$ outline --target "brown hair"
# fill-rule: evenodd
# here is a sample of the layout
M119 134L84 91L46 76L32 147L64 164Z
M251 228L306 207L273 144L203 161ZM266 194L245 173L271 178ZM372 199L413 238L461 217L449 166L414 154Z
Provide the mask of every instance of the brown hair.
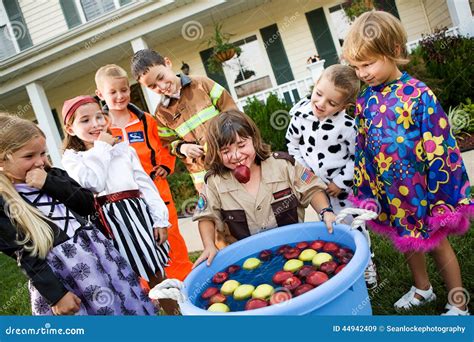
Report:
M357 18L352 25L345 39L343 46L343 57L349 61L362 61L381 56L385 57L399 65L408 63L406 46L407 40L407 34L399 19L389 13L382 11L372 11L364 13Z
M230 110L220 114L211 120L206 133L207 149L205 160L205 168L209 170L209 175L214 174L222 176L229 171L223 164L220 152L221 148L235 142L238 136L242 138L252 138L253 143L256 153L255 163L259 164L270 156L271 152L271 146L263 142L260 132L253 120L245 114L237 110Z
M342 92L346 95L345 104L355 104L358 94L360 90L360 81L354 69L348 66L339 64L335 64L330 66L324 70L319 79L317 83L324 77L330 81L336 87L338 91Z
M95 79L96 87L100 90L102 89L103 81L106 78L124 78L128 80L128 76L126 71L124 69L117 65L113 64L108 64L98 69L95 75Z
M131 60L131 70L133 78L138 81L140 78L142 76L148 72L150 68L156 65L165 65L165 58L157 52L153 50L149 49L138 50L132 57Z

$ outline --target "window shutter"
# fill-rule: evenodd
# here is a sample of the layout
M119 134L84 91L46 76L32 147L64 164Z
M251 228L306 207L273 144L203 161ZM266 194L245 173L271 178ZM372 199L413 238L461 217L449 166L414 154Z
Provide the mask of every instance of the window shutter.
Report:
M333 64L337 64L339 61L338 55L333 40L325 15L323 8L318 8L305 14L307 19L308 24L316 46L318 55L325 60L325 68Z
M260 30L264 43L265 48L271 64L274 74L276 80L278 85L294 80L294 78L281 37L276 24L271 25L261 29Z
M81 24L81 20L77 9L74 0L60 0L60 3L63 13L65 19L68 27L70 29L80 25Z
M16 39L21 51L33 45L29 34L27 26L25 22L20 8L17 0L3 0L3 4L8 16L10 23L14 30L14 35Z

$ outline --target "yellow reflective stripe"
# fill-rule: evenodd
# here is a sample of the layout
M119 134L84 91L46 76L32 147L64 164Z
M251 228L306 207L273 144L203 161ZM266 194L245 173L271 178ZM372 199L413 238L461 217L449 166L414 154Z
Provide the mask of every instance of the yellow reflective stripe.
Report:
M200 125L219 114L219 111L213 106L211 106L199 112L186 121L176 128L175 132L181 137L183 137L190 132Z
M193 173L190 174L192 178L194 184L204 183L204 178L207 171L203 171L199 172Z
M210 93L210 97L214 106L216 106L217 101L218 101L221 96L223 91L224 91L224 87L216 83L215 83Z
M178 140L174 140L176 141L171 142L170 147L171 145L171 154L176 155L178 155L176 149L177 146L180 141Z
M158 127L158 133L159 137L169 137L176 136L176 132L174 130L164 127Z

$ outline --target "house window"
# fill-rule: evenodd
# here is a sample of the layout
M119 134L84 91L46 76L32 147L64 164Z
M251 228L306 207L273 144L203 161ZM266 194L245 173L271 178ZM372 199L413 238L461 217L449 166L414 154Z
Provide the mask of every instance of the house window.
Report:
M32 46L32 43L30 35L17 0L3 0L0 7L0 59L4 59Z
M67 24L70 29L97 18L132 2L132 0L60 0L60 4Z
M252 36L234 43L242 49L241 54L223 63L223 68L225 76L230 88L233 88L237 97L240 98L272 87L269 70L268 70L265 57L261 50L256 36Z

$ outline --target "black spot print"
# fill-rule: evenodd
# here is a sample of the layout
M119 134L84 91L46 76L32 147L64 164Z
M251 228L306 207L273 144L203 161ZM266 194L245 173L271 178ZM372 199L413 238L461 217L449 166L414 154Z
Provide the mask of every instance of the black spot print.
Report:
M343 136L342 135L338 135L338 138L337 139L339 140L343 138Z
M355 156L353 155L351 155L350 158L353 162L355 160Z
M324 165L323 164L322 162L318 162L320 163L318 164L320 168Z
M303 131L305 130L305 126L302 125L301 128L302 132Z
M320 123L318 122L313 122L312 126L312 130L314 131L318 130L319 126Z
M324 123L326 124L324 124L320 127L324 130L329 130L327 131L334 129L334 126L330 124Z
M348 120L352 121L354 119L352 117L346 114L344 117Z
M309 144L312 144L310 145L315 146L315 141L314 137L310 136L308 140Z
M353 181L351 180L344 180L343 183L345 185L348 187L352 187L353 185Z
M330 177L338 168L332 168L330 169L327 170L327 175Z
M308 150L307 150L310 154L313 150L313 148L312 147L308 147Z
M305 141L304 143L304 138L305 137L301 136L299 142L300 145L304 145Z
M299 134L299 130L292 124L291 127L295 134Z
M325 155L322 153L318 153L318 159L321 160L325 158Z
M328 151L332 153L336 153L340 151L341 151L341 145L339 144L335 145L332 145L328 147Z
M334 122L330 119L329 119L325 121L327 122L325 123L331 124Z
M352 122L346 121L345 124L345 126L350 127L352 126Z
M324 135L322 139L324 140L328 140L328 135Z

